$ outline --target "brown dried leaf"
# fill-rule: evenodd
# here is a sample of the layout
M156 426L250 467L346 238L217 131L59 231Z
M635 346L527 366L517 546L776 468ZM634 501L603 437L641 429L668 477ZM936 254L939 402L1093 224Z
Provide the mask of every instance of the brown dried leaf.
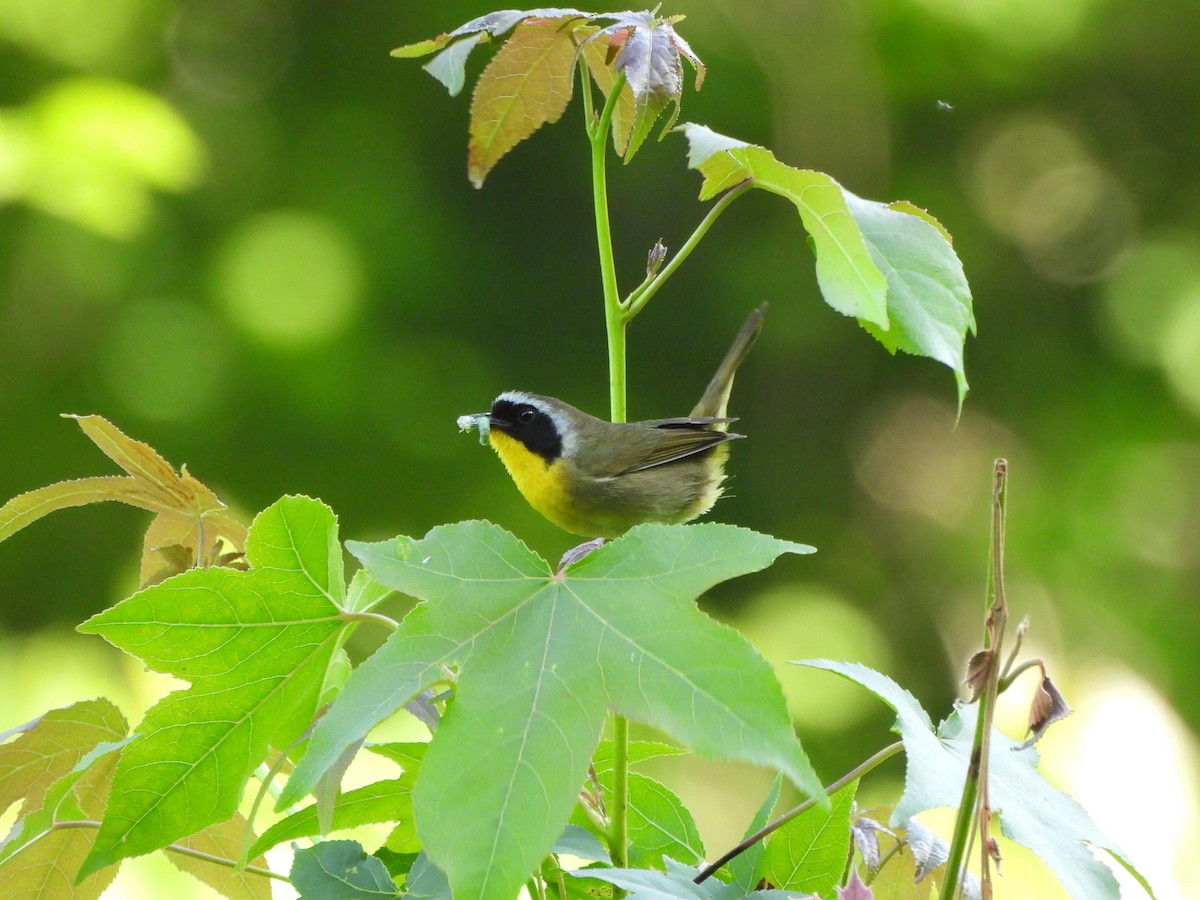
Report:
M515 146L545 124L557 121L564 112L572 94L576 48L571 29L563 27L559 20L529 19L518 26L485 68L476 85L472 99L468 167L470 180L478 189L495 164Z
M966 675L963 682L971 691L971 702L976 701L986 687L994 655L992 649L982 649L974 654L968 662Z
M1028 728L1029 738L1015 749L1023 749L1032 745L1038 741L1051 724L1064 718L1073 712L1049 676L1045 675L1036 690L1031 702Z

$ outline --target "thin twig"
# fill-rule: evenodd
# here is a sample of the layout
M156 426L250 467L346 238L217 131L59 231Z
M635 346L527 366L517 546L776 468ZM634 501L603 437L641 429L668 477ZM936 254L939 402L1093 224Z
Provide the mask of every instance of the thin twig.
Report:
M170 844L160 849L233 869L237 868L236 861L213 855L178 844ZM245 866L240 870L256 875L270 878L285 882L291 882L289 877L265 868L254 866ZM67 820L53 823L53 828L99 828L101 823L93 820Z
M748 849L761 840L817 803L820 798L812 797L786 812L743 841L706 868L694 879L694 883L701 883L709 878L728 862ZM822 797L826 797L836 792L849 783L870 771L903 749L903 742L895 742L881 750L825 788Z

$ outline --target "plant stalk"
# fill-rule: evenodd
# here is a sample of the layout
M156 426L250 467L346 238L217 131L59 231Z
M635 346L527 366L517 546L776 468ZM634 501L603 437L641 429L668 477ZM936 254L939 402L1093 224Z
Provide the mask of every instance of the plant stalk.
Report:
M964 860L968 854L972 836L978 825L984 862L982 866L984 898L990 897L990 873L988 865L990 810L987 787L991 729L999 686L1001 648L1007 616L1003 579L1007 476L1007 461L997 458L994 468L991 539L986 593L988 610L983 646L991 652L986 685L980 696L971 754L955 824L941 896L945 900L956 900L960 893Z
M580 61L581 90L585 98L586 127L591 149L593 201L608 347L611 422L624 422L627 418L625 315L620 302L607 201L606 156L607 137L618 99L625 84L624 72L617 73L600 116L595 121L590 98L591 86L586 66ZM614 714L612 731L614 744L613 801L610 812L609 849L614 866L624 868L628 863L628 722L624 717Z

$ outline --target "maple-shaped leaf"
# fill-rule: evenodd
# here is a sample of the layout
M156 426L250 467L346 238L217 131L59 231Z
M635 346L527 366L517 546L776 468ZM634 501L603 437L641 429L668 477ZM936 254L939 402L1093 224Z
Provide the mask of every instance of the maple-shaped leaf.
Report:
M781 554L811 552L811 548L726 525L639 526L560 574L512 535L491 523L467 522L434 529L421 541L404 537L377 544L348 543L373 578L421 600L379 650L356 670L329 712L318 722L307 752L279 799L286 806L310 791L346 747L444 675L444 666L458 666L456 696L432 741L413 792L414 815L424 848L460 896L512 897L563 830L582 786L608 710L652 725L701 754L754 762L783 771L804 793L817 795L822 789L796 739L777 679L767 663L740 634L707 618L692 600L719 581L764 568Z
M943 227L930 214L905 201L886 204L857 197L824 173L787 166L765 148L721 135L702 125L687 123L680 127L688 141L688 164L704 177L699 198L706 200L744 182L784 197L795 205L815 250L817 283L826 302L838 312L853 317L890 352L898 350L938 360L955 374L960 407L967 390L963 349L967 333L976 333L971 294L962 266Z
M38 805L28 804L0 848L0 880L6 897L66 897L96 900L116 876L116 868L96 872L76 883L75 874L93 846L96 829L85 824L102 816L120 751L126 742L124 718L108 700L99 700L73 707L80 715L80 728L70 734L71 754L87 744L89 748L38 797ZM27 749L51 736L51 729L38 733L36 728L23 735ZM65 757L54 752L52 744L45 747L58 765Z
M1092 900L1119 899L1119 887L1109 868L1097 859L1088 848L1104 849L1136 878L1149 893L1149 887L1119 848L1099 831L1082 807L1072 797L1051 787L1037 770L1038 754L1034 747L1023 748L992 728L988 795L992 811L999 815L1003 835L1032 850L1045 862L1072 896ZM961 705L935 730L926 712L910 693L885 676L861 664L811 659L800 664L832 671L869 689L897 713L896 731L901 735L906 757L905 790L889 822L895 827L911 826L912 817L927 809L958 806L972 749L977 705Z
M170 694L146 712L114 775L113 794L83 873L93 872L120 859L155 850L234 815L251 772L267 758L271 746L286 747L312 722L327 670L349 621L342 616L345 588L334 514L320 502L304 497L285 497L255 517L245 544L250 570L194 569L138 593L78 626L81 632L94 633L143 660L148 667L191 682L190 688Z
M72 416L87 436L128 475L102 476L62 481L15 497L0 508L0 541L53 511L104 501L118 501L156 513L147 531L141 562L141 583L152 583L189 567L237 563L245 544L246 527L229 513L226 506L183 466L178 472L149 445L130 438L101 416Z

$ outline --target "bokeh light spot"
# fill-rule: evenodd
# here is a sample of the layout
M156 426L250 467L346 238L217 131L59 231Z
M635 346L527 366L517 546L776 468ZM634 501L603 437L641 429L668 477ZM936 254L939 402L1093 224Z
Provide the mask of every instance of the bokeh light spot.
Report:
M101 351L101 373L107 388L128 408L146 418L167 421L184 421L210 409L226 387L229 353L226 337L212 316L193 305L174 300L148 300L130 306L123 310Z
M1200 242L1191 234L1160 235L1142 242L1126 254L1120 265L1106 281L1103 295L1106 326L1118 349L1133 362L1157 363L1177 309L1195 303L1200 295Z
M1087 282L1104 275L1134 238L1136 229L1135 207L1125 187L1107 170L1094 161L1080 139L1062 123L1042 115L1022 115L1002 122L983 138L971 163L970 186L979 211L994 229L1021 247L1032 265L1046 278L1069 283Z
M140 63L154 51L153 35L164 6L162 0L5 0L0 5L0 36L18 44L30 53L58 63L80 68L127 71L132 63Z
M1196 776L1198 759L1195 741L1162 696L1136 674L1125 670L1104 668L1078 674L1074 681L1080 688L1067 690L1076 712L1039 745L1052 776L1082 804L1103 833L1121 847L1153 887L1159 900L1172 900L1200 896L1200 879L1195 866L1195 845L1199 836L1195 805L1200 791ZM1122 896L1139 897L1145 894L1119 866L1114 864L1114 873L1122 884Z
M176 3L168 34L168 44L177 71L188 88L209 100L228 103L242 103L261 98L284 73L293 55L295 31L287 5L279 0L258 0L249 4L243 0L183 0Z
M886 672L890 667L890 651L886 639L872 620L847 601L824 588L798 585L772 589L757 596L749 607L740 613L737 622L739 628L775 667L794 719L800 727L832 732L851 727L878 708L878 701L860 687L842 679L787 664L791 661L818 658L854 660ZM813 690L815 679L819 679L820 690Z
M912 397L893 403L872 419L856 468L859 481L872 498L892 508L925 517L947 528L959 528L986 498L979 474L996 455L1012 455L1017 449L1017 438L992 419L967 411L957 424L953 405L921 397Z
M1076 36L1096 0L1058 0L1048 3L1038 0L972 0L966 3L959 0L914 0L946 20L967 26L995 45L1017 52L1051 51L1058 48Z
M1170 318L1162 341L1160 361L1168 382L1179 398L1187 404L1195 415L1200 416L1200 290L1193 290L1183 298Z
M182 117L166 101L134 86L104 79L82 78L62 81L31 102L22 115L20 133L10 127L0 137L0 157L8 157L9 191L20 190L30 204L102 234L118 238L132 237L146 222L150 208L149 192L151 188L179 192L196 185L205 165L204 149ZM18 153L19 169L12 166L13 155Z
M228 238L217 260L215 272L217 294L231 321L250 336L266 344L288 347L315 345L334 339L352 321L361 303L363 288L362 262L355 246L340 227L324 217L303 211L285 210L262 214L244 223Z

